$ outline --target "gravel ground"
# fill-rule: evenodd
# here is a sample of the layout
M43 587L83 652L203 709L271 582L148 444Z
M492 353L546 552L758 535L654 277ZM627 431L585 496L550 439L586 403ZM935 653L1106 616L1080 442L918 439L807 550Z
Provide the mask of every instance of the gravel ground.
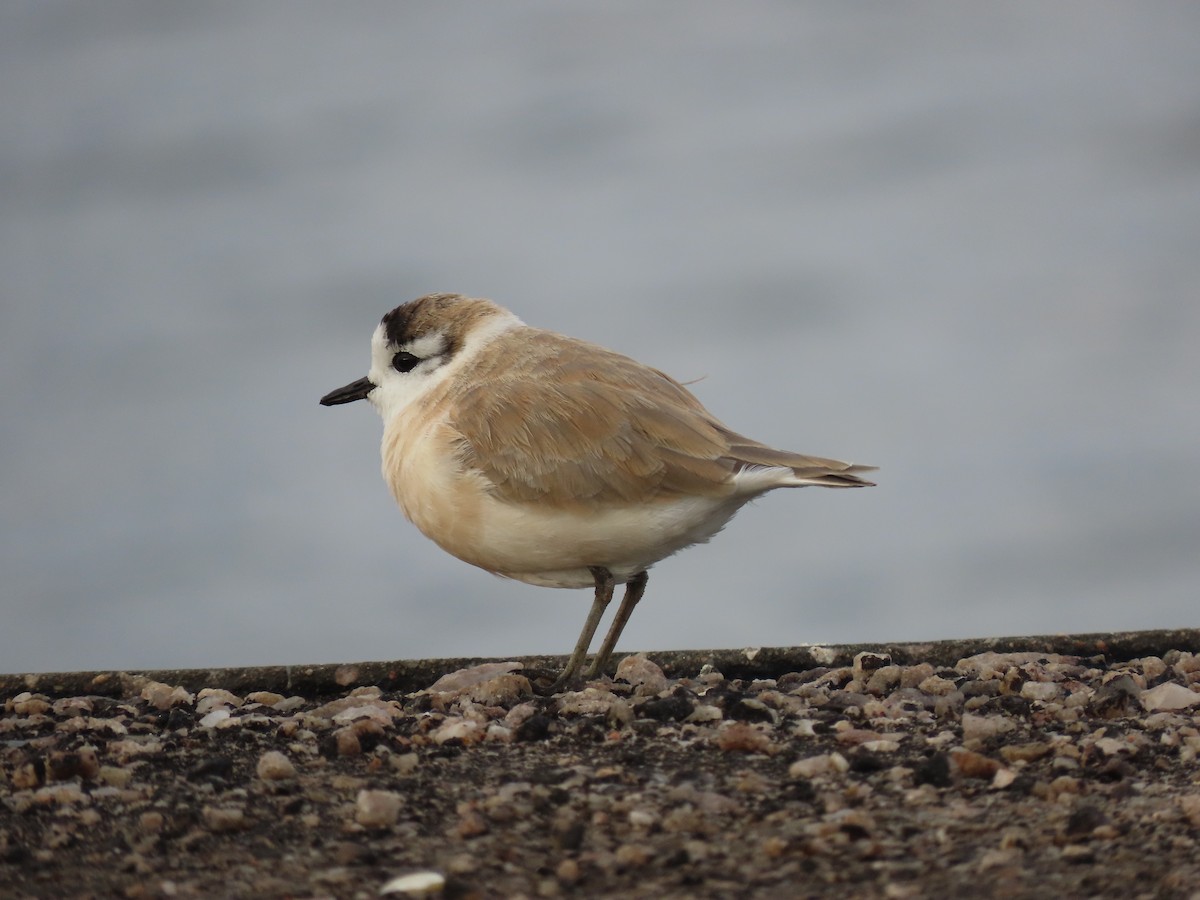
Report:
M636 655L622 659L615 675L548 697L553 659L447 665L431 662L181 673L0 676L0 897L31 897L542 897L1045 897L1200 898L1200 632L990 642Z

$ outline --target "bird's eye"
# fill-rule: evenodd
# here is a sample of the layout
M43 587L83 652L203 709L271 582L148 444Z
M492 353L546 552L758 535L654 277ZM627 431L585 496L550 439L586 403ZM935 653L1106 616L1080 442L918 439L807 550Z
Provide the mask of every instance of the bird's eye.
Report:
M397 371L403 373L411 371L421 362L420 358L406 351L400 351L395 354L392 361L392 367Z

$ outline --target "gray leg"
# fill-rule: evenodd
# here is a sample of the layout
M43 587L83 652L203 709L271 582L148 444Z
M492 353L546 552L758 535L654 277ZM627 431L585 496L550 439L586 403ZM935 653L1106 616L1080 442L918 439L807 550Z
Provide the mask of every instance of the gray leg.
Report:
M631 578L627 583L622 601L603 643L586 677L593 678L601 674L606 666L620 636L635 607L643 595L648 579L648 572L642 571Z
M552 686L551 691L558 691L577 674L582 665L600 621L608 605L611 601L614 589L614 578L607 568L600 567L589 567L595 581L595 595L593 603L566 668Z

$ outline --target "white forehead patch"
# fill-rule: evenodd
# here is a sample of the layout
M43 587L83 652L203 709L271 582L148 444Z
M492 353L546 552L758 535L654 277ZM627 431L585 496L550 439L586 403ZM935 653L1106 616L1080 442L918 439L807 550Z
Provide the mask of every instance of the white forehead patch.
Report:
M371 344L372 358L377 359L382 358L387 350L387 340L384 326L382 324L376 327L372 335Z

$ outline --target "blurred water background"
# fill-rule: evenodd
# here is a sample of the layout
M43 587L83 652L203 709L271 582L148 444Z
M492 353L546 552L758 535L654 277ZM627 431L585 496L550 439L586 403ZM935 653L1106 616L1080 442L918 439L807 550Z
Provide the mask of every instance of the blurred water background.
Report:
M716 541L659 564L622 648L689 648L1195 626L1200 587L1200 4L1081 2L753 3L183 3L40 0L0 8L0 303L0 671L260 664L569 651L590 598L501 581L446 556L401 518L378 475L379 420L367 405L321 409L319 396L366 373L369 335L384 310L433 290L490 296L532 323L600 342L673 373L734 429L782 447L881 465L875 490L778 492L746 509Z

